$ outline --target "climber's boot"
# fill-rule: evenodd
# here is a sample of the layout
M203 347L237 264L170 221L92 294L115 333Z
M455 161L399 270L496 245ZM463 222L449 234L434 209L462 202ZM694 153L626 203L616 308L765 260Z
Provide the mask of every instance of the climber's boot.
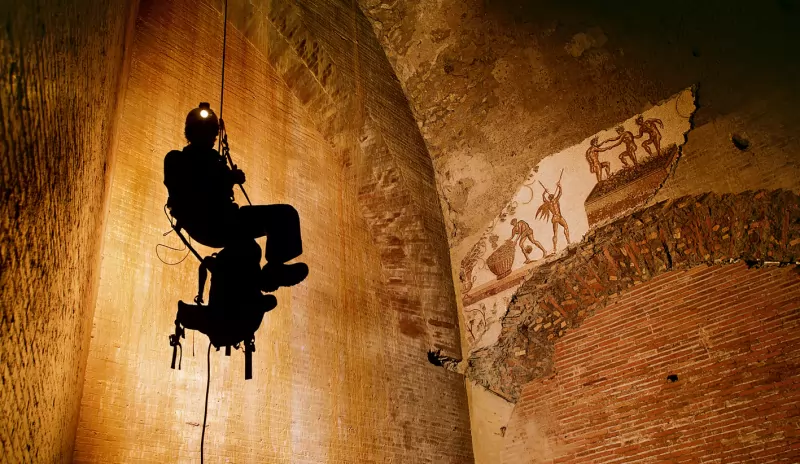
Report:
M261 290L265 292L274 292L280 287L287 287L296 285L304 280L308 275L309 271L308 267L305 263L283 264L268 264L263 267L261 274Z

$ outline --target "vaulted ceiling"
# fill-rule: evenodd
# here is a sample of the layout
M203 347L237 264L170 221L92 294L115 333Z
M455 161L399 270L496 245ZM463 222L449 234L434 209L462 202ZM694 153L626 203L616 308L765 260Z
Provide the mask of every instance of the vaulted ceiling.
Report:
M792 57L799 44L791 25L798 16L797 2L783 1L743 4L747 2L633 2L473 0L359 0L359 5L371 23L403 87L434 163L454 261L458 259L499 211L539 159L567 147L598 131L645 109L683 88L698 84L700 109L694 119L695 128L706 126L696 138L689 137L688 151L700 152L729 146L730 131L759 128L766 143L779 137L796 152L800 144L795 138L786 142L787 126L799 128L790 113L800 99L792 84L798 70L798 60ZM682 186L680 194L712 189L733 190L722 174L703 186ZM733 165L719 167L721 174L734 169ZM764 156L775 149L764 146Z

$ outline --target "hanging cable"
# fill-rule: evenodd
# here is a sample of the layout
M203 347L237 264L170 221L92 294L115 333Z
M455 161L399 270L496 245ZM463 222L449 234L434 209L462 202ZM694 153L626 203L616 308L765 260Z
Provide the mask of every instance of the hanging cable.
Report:
M156 254L158 259L163 263L167 265L173 266L182 263L191 252L188 246L187 247L185 243L183 248L177 248L160 243L156 245ZM166 261L160 256L159 251L160 247L175 251L186 251L186 254L179 261L172 263ZM170 224L173 229L162 234L163 237L173 232L175 225L172 218L167 211L167 206L165 203L164 208L164 212Z
M181 248L177 248L162 244L156 244L156 253L157 257L162 263L170 266L174 266L179 264L183 262L187 258L190 253L187 247ZM161 257L159 252L159 248L165 248L169 250L178 251L186 251L183 257L179 260L175 262L169 262L165 260Z
M205 398L205 402L203 423L201 437L201 464L205 463L204 462L204 445L205 433L207 417L208 403L210 384L210 359L211 343L209 342L207 357L207 385Z
M222 119L223 111L224 91L225 69L226 51L227 29L228 0L225 0L224 7L224 16L223 39L222 68L221 84L220 101L219 112L219 116L220 122Z
M218 150L226 159L232 169L236 169L236 165L234 164L230 155L230 151L227 139L227 135L224 123L223 116L224 91L225 85L225 75L227 32L228 0L225 0L224 5L223 47L222 56L221 83L220 97L219 116ZM242 184L237 184L249 205L252 205L248 195Z

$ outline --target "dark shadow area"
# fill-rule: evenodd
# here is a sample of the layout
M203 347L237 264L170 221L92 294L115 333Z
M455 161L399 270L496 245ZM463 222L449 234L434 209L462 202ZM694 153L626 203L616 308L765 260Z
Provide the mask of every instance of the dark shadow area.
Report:
M234 185L242 186L246 175L231 162L224 125L206 103L202 103L189 113L186 120L185 135L189 144L182 151L169 151L164 160L164 181L169 193L168 206L174 230L200 261L196 304L178 303L174 334L170 336L170 344L173 348L173 369L181 338L185 338L185 329L197 330L207 335L217 350L224 346L228 356L232 347L244 346L247 380L252 376L251 353L255 350L254 335L261 323L264 313L277 307L277 299L267 293L276 291L279 287L297 285L308 276L308 266L303 263L287 263L303 254L299 215L293 207L285 204L240 206L234 202ZM223 250L202 259L184 236L183 231L202 245ZM254 239L268 237L264 253L267 263L261 268L261 249ZM208 305L204 305L204 290L209 271L211 275ZM213 148L219 134L224 155Z

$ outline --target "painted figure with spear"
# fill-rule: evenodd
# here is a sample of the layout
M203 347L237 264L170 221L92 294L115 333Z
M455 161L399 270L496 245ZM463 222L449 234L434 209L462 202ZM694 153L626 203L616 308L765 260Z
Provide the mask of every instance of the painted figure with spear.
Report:
M570 243L569 232L569 227L561 212L560 201L562 193L561 180L563 176L563 168L561 174L557 183L556 188L554 193L550 193L548 189L539 181L544 190L542 198L544 203L538 208L535 218L545 220L551 220L553 227L553 252L555 253L557 249L558 235L558 225L562 227L568 244Z

